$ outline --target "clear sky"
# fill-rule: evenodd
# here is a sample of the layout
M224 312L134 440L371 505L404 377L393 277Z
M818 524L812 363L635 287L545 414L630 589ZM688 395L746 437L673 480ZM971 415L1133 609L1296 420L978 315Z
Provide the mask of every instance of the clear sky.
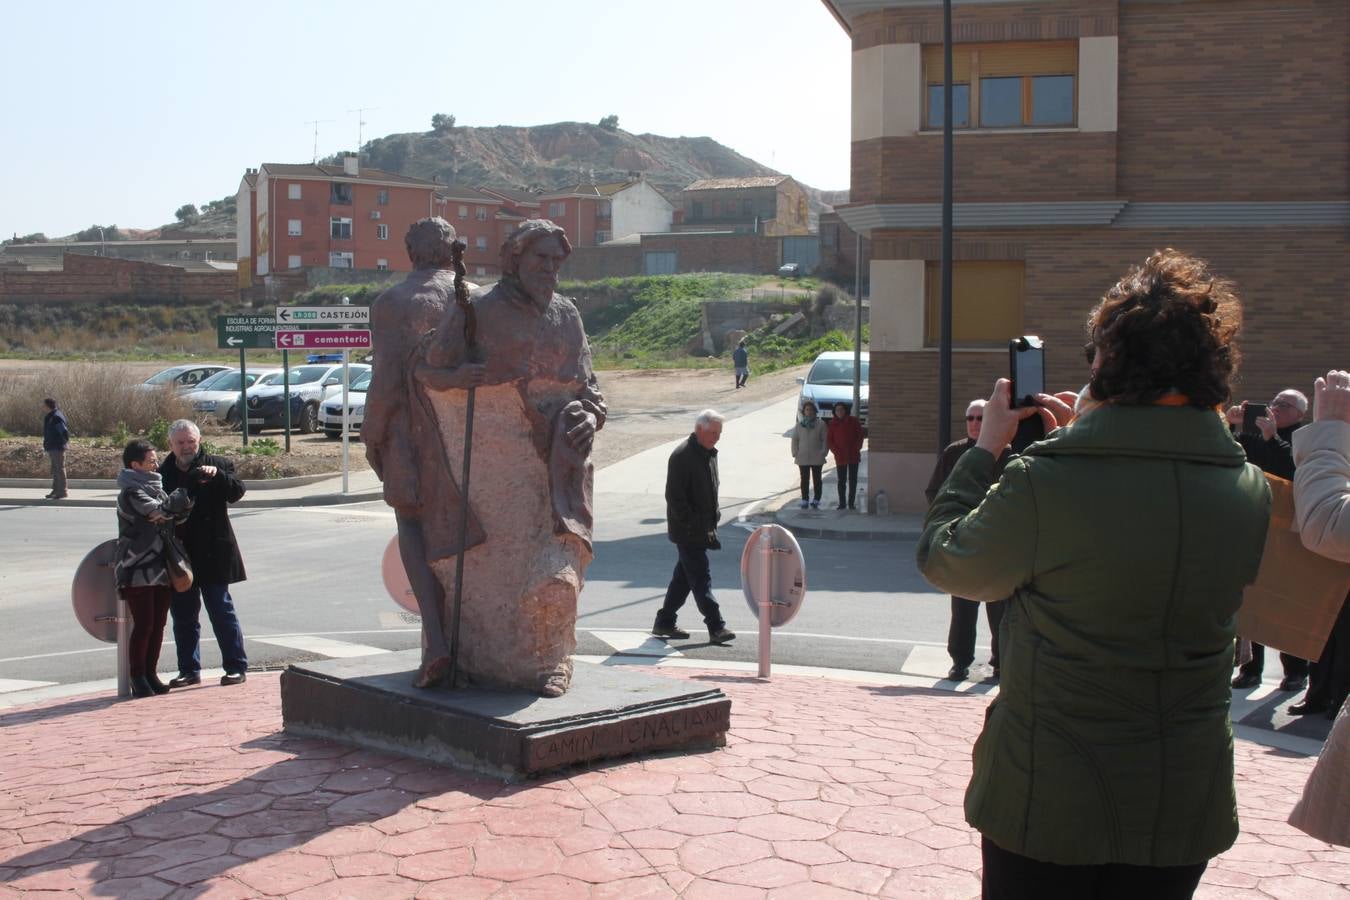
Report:
M148 229L172 221L175 208L234 194L244 169L266 162L308 162L314 155L313 119L319 123L319 156L356 147L359 108L366 107L362 139L429 129L433 113L453 113L459 126L532 125L563 121L593 122L615 113L626 132L708 137L822 190L848 188L850 47L847 36L819 0L610 0L460 0L329 0L318 2L235 0L229 3L69 0L63 3L7 3L3 16L4 50L0 57L0 237L41 231L54 238L94 224Z

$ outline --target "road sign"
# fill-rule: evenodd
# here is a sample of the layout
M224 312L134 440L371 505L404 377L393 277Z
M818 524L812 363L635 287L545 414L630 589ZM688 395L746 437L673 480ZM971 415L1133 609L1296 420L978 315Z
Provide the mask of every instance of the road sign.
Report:
M772 524L758 527L744 546L741 565L743 591L751 610L759 620L758 676L767 679L771 671L771 629L788 623L801 607L806 591L806 575L804 558L795 537L782 525Z
M275 311L276 322L285 325L317 325L330 326L340 324L368 324L370 308L354 306L335 306L333 307L277 307Z
M276 331L275 336L275 348L280 349L297 349L316 350L369 349L371 345L371 333L369 329L334 330L312 330Z
M217 317L218 341L218 349L271 349L275 348L274 337L278 325L272 318L261 315L221 315Z

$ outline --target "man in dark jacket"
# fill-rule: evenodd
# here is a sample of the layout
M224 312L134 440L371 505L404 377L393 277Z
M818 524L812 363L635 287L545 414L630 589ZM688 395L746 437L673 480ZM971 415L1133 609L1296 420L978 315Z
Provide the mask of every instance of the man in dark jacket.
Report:
M1267 473L1292 481L1295 473L1292 445L1293 432L1301 426L1309 401L1300 391L1288 389L1281 392L1267 404L1267 415L1256 419L1257 433L1243 432L1245 402L1228 410L1227 418L1234 431L1234 437L1243 448L1249 461ZM1283 652L1280 655L1284 676L1279 686L1280 691L1301 691L1306 687L1309 668L1307 661ZM1258 687L1261 683L1264 665L1264 646L1253 642L1251 660L1241 666L1231 686L1241 689Z
M705 410L697 417L694 433L670 455L665 489L668 537L677 547L678 557L662 608L657 614L652 634L664 638L688 639L690 634L676 627L677 614L691 592L708 629L711 643L720 644L734 640L735 634L727 629L711 590L710 568L707 551L721 547L716 530L719 519L718 493L719 483L716 445L721 436L723 417L712 410Z
M191 514L179 531L194 571L193 586L186 592L174 594L170 609L177 652L179 675L169 683L172 688L200 683L199 612L204 603L218 644L225 673L220 684L231 685L245 682L247 663L242 632L228 587L247 578L228 516L228 505L242 498L246 486L235 476L233 463L225 458L207 454L200 448L200 430L189 420L176 420L170 427L169 439L172 452L159 468L167 493L183 485L196 498Z
M748 380L749 373L748 360L748 351L745 338L742 338L733 352L733 363L735 371L737 389L744 387Z
M59 500L67 497L67 480L64 462L64 457L69 441L69 431L67 419L53 398L44 399L43 443L44 451L49 455L53 482L51 490L45 499Z
M969 669L974 660L975 642L980 603L952 595L951 600L951 616L947 646L952 665L947 677L951 681L964 681L969 675ZM975 445L981 430L985 400L978 399L971 402L966 411L965 419L968 437L948 445L942 453L925 492L927 500L931 504L961 457ZM1007 604L1006 600L984 604L991 637L990 665L993 679L998 679L1000 666L999 631ZM996 461L994 479L1000 475L1007 460L1006 452Z

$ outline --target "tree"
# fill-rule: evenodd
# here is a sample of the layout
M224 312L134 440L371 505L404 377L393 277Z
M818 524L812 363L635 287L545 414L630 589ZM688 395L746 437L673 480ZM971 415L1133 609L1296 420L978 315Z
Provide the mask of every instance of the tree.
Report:
M79 242L110 241L122 240L123 237L115 225L103 226L93 225L76 233L74 240Z
M198 208L193 204L189 203L178 208L175 212L175 217L177 221L187 224L194 224L199 218L200 214Z
M448 132L454 128L456 121L455 115L437 113L432 116L431 123L433 132L439 134Z
M616 114L611 114L600 119L599 123L599 127L608 131L617 131L619 127L619 118Z
M47 243L48 239L45 233L37 232L21 236L15 234L13 238L4 240L2 243L8 245Z

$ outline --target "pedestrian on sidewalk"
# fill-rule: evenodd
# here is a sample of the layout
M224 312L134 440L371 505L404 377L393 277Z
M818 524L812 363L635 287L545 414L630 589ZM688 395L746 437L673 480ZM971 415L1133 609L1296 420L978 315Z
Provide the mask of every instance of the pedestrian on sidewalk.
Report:
M953 595L950 600L951 610L947 648L952 664L946 679L957 682L964 681L973 662L980 603ZM958 460L975 445L981 431L986 400L977 398L968 405L965 415L967 437L948 445L941 454L925 492L930 506L953 470ZM1000 652L999 633L1006 606L1006 600L983 604L991 636L991 650L989 664L992 670L992 681L1000 678ZM1007 462L1008 451L1004 450L997 458L991 476L997 480Z
M1304 546L1329 558L1350 562L1350 372L1332 371L1315 382L1314 422L1293 435L1293 450L1298 467L1293 488L1296 522ZM1322 690L1327 714L1336 720L1301 797L1288 822L1317 839L1342 846L1350 846L1350 716L1350 703L1346 703L1346 662L1350 657L1350 633L1347 629L1347 605L1342 607L1326 650L1313 670L1313 685ZM1305 705L1319 700L1310 686Z
M841 402L834 405L832 418L827 423L828 448L834 454L838 484L838 509L856 509L857 477L864 437L861 425L857 417L851 415L848 405Z
M748 351L746 338L742 338L733 352L733 363L735 368L736 388L744 387L750 373L748 365Z
M795 462L799 468L801 497L800 508L819 508L822 491L822 470L828 454L828 431L819 418L816 405L810 400L803 403L791 436L791 451Z
M712 591L708 551L721 549L717 528L720 516L718 501L719 482L716 445L720 439L724 417L709 408L698 415L692 435L670 455L665 489L668 537L676 545L678 557L662 608L657 613L652 635L664 638L688 639L689 633L677 627L677 614L691 592L708 629L710 643L721 644L734 640L735 634L727 629Z
M58 408L57 401L52 398L45 398L43 402L45 411L43 423L43 449L49 456L52 481L52 488L44 499L60 500L67 497L67 478L64 460L70 437L68 421L63 411Z
M1238 833L1229 688L1235 615L1244 589L1256 576L1269 522L1270 492L1261 470L1248 462L1214 409L1228 397L1237 367L1242 306L1230 283L1211 274L1203 261L1163 249L1112 287L1090 315L1091 393L1102 405L1073 423L1070 404L1045 393L1033 408L1012 408L1008 379L999 379L986 406L977 444L960 457L929 510L917 550L918 567L932 585L984 603L1012 596L1006 616L1001 685L973 751L973 773L965 798L966 820L982 833L984 898L1191 898L1210 859L1233 846ZM1023 418L1040 414L1048 435L1011 460L992 489L994 466Z
M191 420L181 419L170 424L169 439L172 452L158 468L167 491L186 486L196 497L190 517L178 529L194 571L194 581L189 591L173 594L171 609L179 675L169 683L172 688L200 683L200 610L204 604L221 654L224 675L220 682L223 686L244 683L248 664L244 646L244 639L229 587L247 578L228 514L228 505L241 499L247 488L235 475L234 464L228 458L205 453L201 446L199 427Z
M158 677L157 668L166 620L172 599L171 581L165 557L165 529L186 520L194 502L183 487L167 494L157 469L157 451L147 440L137 439L127 444L122 455L124 467L117 480L120 491L117 499L118 535L114 569L119 594L127 603L133 617L128 652L128 669L133 697L140 698L166 693L170 690Z

